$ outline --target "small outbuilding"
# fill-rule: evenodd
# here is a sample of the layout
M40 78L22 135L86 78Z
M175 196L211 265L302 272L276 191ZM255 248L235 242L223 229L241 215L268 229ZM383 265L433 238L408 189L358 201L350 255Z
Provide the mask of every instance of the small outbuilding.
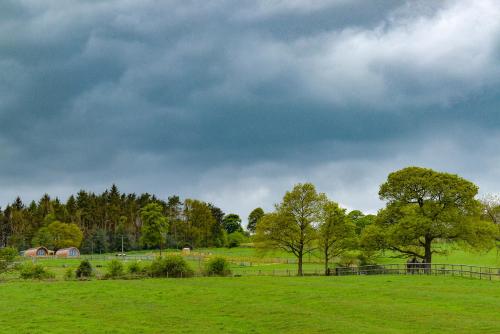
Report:
M25 250L23 254L24 256L33 257L40 257L49 256L49 251L46 247L40 246L41 247L32 248Z
M65 248L57 250L55 254L58 257L79 257L80 255L80 251L75 247L68 247L70 248Z

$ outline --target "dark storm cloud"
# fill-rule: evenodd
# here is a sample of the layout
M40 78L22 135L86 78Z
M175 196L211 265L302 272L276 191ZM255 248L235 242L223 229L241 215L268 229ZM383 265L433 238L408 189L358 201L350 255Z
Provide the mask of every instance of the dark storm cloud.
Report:
M388 172L408 164L418 164L461 173L493 190L500 174L493 154L494 139L499 137L500 116L497 111L500 83L500 6L494 1L403 2L399 1L368 2L356 0L288 1L72 1L5 1L0 4L0 168L0 198L3 203L18 194L33 198L46 191L62 197L83 187L98 191L115 181L128 191L151 191L163 196L173 193L216 201L227 210L236 210L245 215L254 205L269 207L293 182L312 181L345 205L374 211L378 206L376 188ZM470 155L480 162L471 164Z

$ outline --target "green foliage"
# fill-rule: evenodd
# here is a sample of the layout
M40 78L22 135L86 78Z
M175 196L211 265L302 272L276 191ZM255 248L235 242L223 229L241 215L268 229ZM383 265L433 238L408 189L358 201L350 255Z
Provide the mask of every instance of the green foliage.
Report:
M157 203L151 203L142 208L140 213L143 225L142 228L142 235L141 240L144 245L149 246L158 246L162 247L164 235L168 230L168 222L167 217L163 215L163 209L161 205Z
M14 248L10 247L5 247L0 249L0 259L9 262L13 262L18 255L18 251Z
M479 187L456 175L437 172L430 169L415 167L409 167L390 174L386 182L380 186L379 197L387 202L386 208L380 211L374 224L367 227L363 233L362 239L365 249L389 249L407 256L415 256L429 263L432 261L432 254L438 251L432 246L438 241L461 241L477 249L487 249L493 247L496 234L495 227L491 222L480 221L481 205L475 198Z
M264 212L262 208L261 209L260 207L255 209L249 214L248 219L248 221L247 230L252 233L255 233L257 224L260 219L264 216Z
M358 236L361 235L362 231L368 226L373 224L376 220L376 216L374 215L364 215L361 211L357 210L354 210L350 212L347 216L352 222L355 226L355 231Z
M55 278L55 274L47 270L43 266L39 264L34 264L29 262L24 264L23 264L20 269L20 277L23 279L36 279L40 280L47 279L51 279Z
M295 185L293 189L285 194L281 203L276 205L275 212L264 215L259 221L257 225L257 232L254 240L257 246L264 249L269 248L282 249L295 255L298 259L298 275L302 275L302 268L303 256L313 248L317 239L317 232L314 225L319 222L323 202L326 200L326 195L321 193L317 193L314 185L308 183Z
M184 214L186 221L182 223L180 230L187 236L184 246L199 247L203 246L208 247L213 245L215 240L221 238L221 228L216 220L213 211L218 211L206 203L196 200L186 198L184 208Z
M67 280L72 280L75 276L75 274L73 268L67 268L64 274L64 279Z
M123 263L119 260L114 259L109 262L107 268L107 272L106 277L109 278L118 278L123 276L124 274L124 268Z
M14 261L18 255L18 254L17 250L11 247L0 248L0 273L6 272L12 268Z
M227 235L228 242L227 245L230 248L241 246L239 245L247 241L247 237L242 233L238 231L237 231Z
M349 250L355 248L356 242L355 226L350 219L346 216L345 209L340 208L337 203L330 201L324 201L322 205L318 230L318 247L324 260L325 272L326 276L330 274L329 266L329 262L332 258L340 256Z
M83 234L79 228L76 224L71 224L63 223L59 221L53 221L46 227L40 228L35 236L32 241L33 246L43 246L58 249L70 247L79 247L81 243L83 238Z
M217 257L210 259L207 263L205 269L206 274L210 276L230 276L231 274L230 265L228 261L224 258L222 257Z
M242 226L241 225L241 218L236 214L229 214L224 217L223 222L223 226L227 233L230 234L236 232L242 232L243 230Z
M75 273L77 278L82 279L90 278L91 277L93 273L93 269L92 266L88 260L82 260Z
M37 247L42 246L46 247L50 249L54 249L54 238L47 227L41 227L37 232L33 238L31 243L33 247Z
M182 256L167 256L156 258L151 264L150 269L150 273L152 277L173 277L177 278L182 277L190 277L194 275L194 272L189 266Z
M42 245L54 250L68 246L79 246L82 253L103 253L121 250L121 236L124 235L124 246L128 251L158 246L166 240L165 235L168 235L168 247L181 248L185 246L198 247L226 246L226 238L222 224L224 212L214 205L192 199L183 201L177 196L169 196L168 203L150 194L120 193L116 184L99 194L83 191L69 197L65 204L45 193L39 201L33 201L27 205L18 197L0 211L0 240L19 250ZM168 229L158 236L156 232L143 224L141 210L153 202L161 207L160 212L167 217ZM76 224L84 234L81 242L77 238L65 244L58 243L67 239L65 229L59 230L69 224Z
M128 264L127 271L128 273L134 275L138 275L141 273L142 269L140 263L137 261L133 261Z

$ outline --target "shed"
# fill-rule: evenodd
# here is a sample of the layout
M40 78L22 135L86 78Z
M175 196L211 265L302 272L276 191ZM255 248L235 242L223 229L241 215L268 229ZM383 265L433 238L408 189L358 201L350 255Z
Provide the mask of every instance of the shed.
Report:
M55 254L58 257L79 257L80 255L80 251L75 247L68 247L70 248L65 248L57 250Z
M23 254L24 256L35 257L40 257L47 256L49 255L49 251L46 247L40 246L41 247L32 248L25 250Z

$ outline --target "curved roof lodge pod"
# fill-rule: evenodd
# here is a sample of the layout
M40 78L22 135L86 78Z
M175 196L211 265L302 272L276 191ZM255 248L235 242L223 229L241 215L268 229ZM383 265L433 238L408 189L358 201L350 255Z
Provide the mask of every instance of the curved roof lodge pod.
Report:
M65 248L57 250L58 251L54 254L58 257L79 257L80 255L80 254L79 250L75 247L68 247L70 248Z
M40 246L41 247L31 248L26 250L23 255L26 256L34 257L38 257L49 256L49 251L46 247Z

